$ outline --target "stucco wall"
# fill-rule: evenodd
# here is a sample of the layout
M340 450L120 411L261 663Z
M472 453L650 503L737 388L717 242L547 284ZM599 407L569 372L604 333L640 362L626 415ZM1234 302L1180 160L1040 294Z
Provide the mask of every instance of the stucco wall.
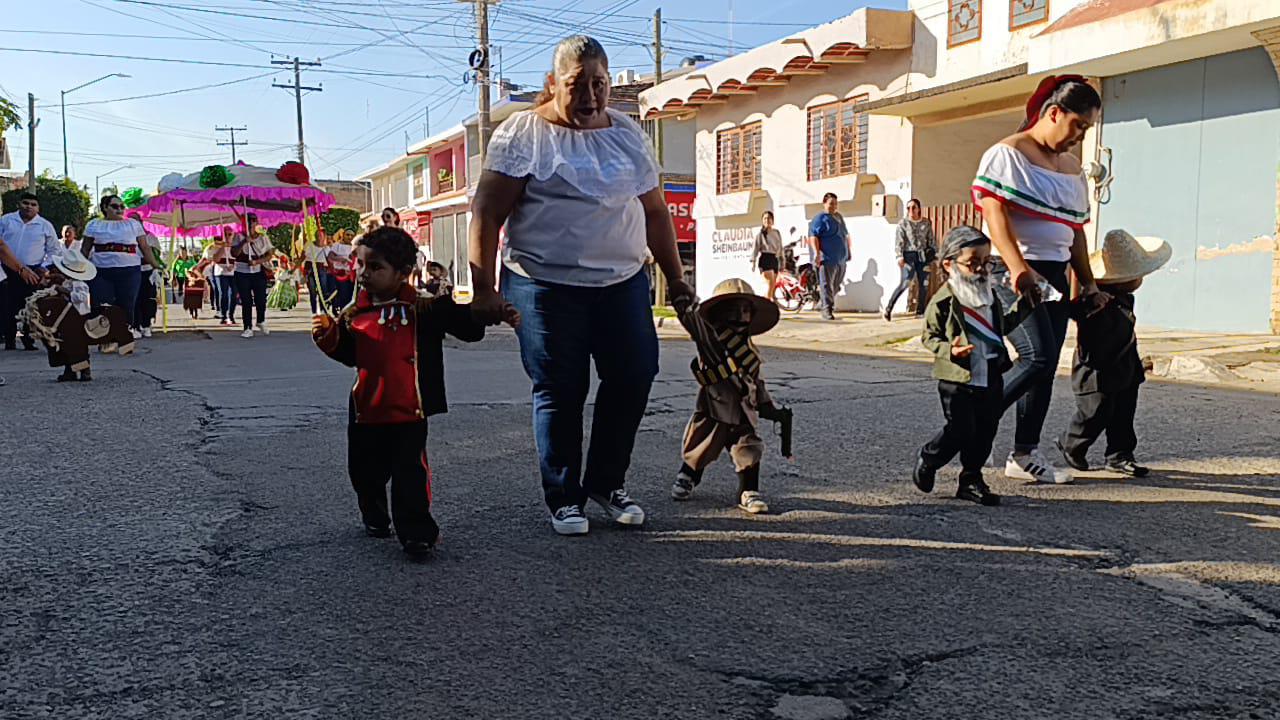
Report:
M911 127L904 119L872 115L868 120L867 175L852 175L812 182L807 179L807 108L864 93L874 100L898 89L895 83L907 69L910 59L907 51L885 51L871 54L865 63L837 67L822 76L794 78L785 88L764 88L757 95L736 97L726 104L703 107L697 115L696 151L698 200L693 213L698 218L697 277L698 292L705 297L722 278L741 277L749 280L763 293L765 284L750 268L751 244L763 210L773 210L785 243L804 236L809 218L821 211L821 196L834 191L841 199L841 209L854 239L855 254L848 268L848 281L837 307L846 310L877 311L898 280L892 245L896 218L871 217L872 195L888 192L906 197L911 166ZM716 189L716 132L758 121L762 123L762 190L717 196Z
M970 201L970 187L979 161L986 150L999 140L1015 132L1022 118L1022 112L1012 111L987 117L916 127L912 174L912 193L926 205L944 205L965 203Z

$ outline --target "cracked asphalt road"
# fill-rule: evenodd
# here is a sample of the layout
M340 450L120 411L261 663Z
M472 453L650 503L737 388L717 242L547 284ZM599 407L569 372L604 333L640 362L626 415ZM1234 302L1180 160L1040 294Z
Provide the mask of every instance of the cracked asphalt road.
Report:
M763 480L774 514L752 519L734 511L729 463L716 464L691 503L673 504L666 494L693 394L686 343L663 343L663 370L638 442L630 488L651 515L644 531L615 530L594 516L591 536L565 539L551 533L542 507L529 422L528 388L510 334L448 351L451 413L432 422L430 445L443 543L434 561L407 562L396 543L364 537L345 475L344 399L350 372L313 351L304 335L278 332L246 343L230 333L157 338L133 359L94 357L95 383L56 385L40 354L0 353L0 474L0 717L9 718L880 718L1276 718L1280 667L1280 463L1273 440L1280 398L1177 385L1149 383L1140 407L1142 454L1159 472L1138 482L1095 473L1070 487L1030 487L987 472L1006 505L984 509L953 501L953 472L942 474L936 494L922 497L906 482L912 453L942 421L926 367L853 357L764 351L775 396L797 408L797 464L780 463L772 440ZM1064 382L1049 425L1065 424L1071 401ZM996 447L1009 448L1011 419Z

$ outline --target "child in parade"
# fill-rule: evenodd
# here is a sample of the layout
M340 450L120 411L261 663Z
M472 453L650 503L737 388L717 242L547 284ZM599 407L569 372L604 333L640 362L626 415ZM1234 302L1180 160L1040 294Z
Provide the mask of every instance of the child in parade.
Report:
M690 499L706 468L727 449L738 476L738 507L749 514L768 513L768 503L758 487L764 444L757 430L761 417L773 417L777 412L760 371L762 362L751 338L771 330L780 321L777 305L755 294L747 281L735 278L717 284L712 298L702 302L686 297L675 299L675 307L679 319L697 346L698 356L690 366L700 386L693 413L684 432L682 455L683 461L671 489L672 499L681 501Z
M69 300L75 312L87 320L92 313L88 281L96 276L97 268L76 249L66 249L62 255L54 258L53 263L45 278L46 286L56 288L58 293ZM73 370L70 363L63 362L64 372L56 378L58 382L77 381L92 381L91 368L85 368L78 373ZM50 356L53 361L56 351L50 349Z
M1134 425L1139 388L1145 380L1145 368L1137 347L1134 292L1141 286L1144 277L1162 267L1172 257L1172 248L1159 238L1136 238L1121 229L1105 235L1101 249L1089 257L1098 288L1111 296L1111 301L1092 314L1080 303L1072 303L1072 317L1077 320L1077 347L1073 363L1072 383L1076 398L1077 410L1067 431L1055 441L1069 467L1088 471L1087 453L1091 445L1105 432L1106 436L1105 468L1133 478L1146 476L1150 469L1136 463L1134 456L1137 440Z
M430 512L431 474L426 454L427 417L447 411L444 383L442 341L447 333L469 343L483 339L485 326L473 319L469 307L457 305L449 297L423 298L407 283L415 263L416 246L407 232L395 227L381 227L363 236L355 252L361 288L354 301L335 318L324 314L313 317L313 338L320 351L357 371L349 402L348 467L367 534L376 537L390 537L393 528L405 551L416 558L431 554L439 536L439 527ZM520 315L508 306L505 321L517 326ZM387 481L391 483L391 506L388 514Z
M933 371L947 424L919 451L912 478L918 489L927 493L933 490L936 472L959 454L962 465L956 497L987 506L999 505L1000 499L984 482L981 469L990 454L1003 410L1002 372L1012 365L1004 343L1004 333L1021 319L1021 301L1012 308L1003 308L993 293L990 277L991 240L974 226L958 226L949 232L939 257L948 276L947 283L934 294L926 310L923 343L935 356Z

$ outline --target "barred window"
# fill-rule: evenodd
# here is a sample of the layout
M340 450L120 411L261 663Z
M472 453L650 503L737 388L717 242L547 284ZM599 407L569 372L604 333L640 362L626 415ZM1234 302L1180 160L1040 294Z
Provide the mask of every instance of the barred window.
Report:
M1047 20L1049 15L1049 0L1010 0L1010 30L1039 23Z
M724 194L761 188L761 168L762 124L757 122L745 126L719 131L717 135L717 193Z
M807 153L808 177L810 181L858 173L866 171L867 125L867 114L854 112L854 107L868 99L866 94L841 101L810 108L808 112L808 128Z
M951 47L981 39L981 0L948 0L948 46Z

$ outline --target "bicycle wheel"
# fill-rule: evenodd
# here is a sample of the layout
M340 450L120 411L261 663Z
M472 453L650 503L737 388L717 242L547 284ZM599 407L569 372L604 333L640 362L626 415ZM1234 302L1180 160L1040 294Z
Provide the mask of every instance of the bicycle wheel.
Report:
M800 310L802 306L802 301L798 294L793 293L778 285L774 291L774 301L783 309L790 312L795 312Z

